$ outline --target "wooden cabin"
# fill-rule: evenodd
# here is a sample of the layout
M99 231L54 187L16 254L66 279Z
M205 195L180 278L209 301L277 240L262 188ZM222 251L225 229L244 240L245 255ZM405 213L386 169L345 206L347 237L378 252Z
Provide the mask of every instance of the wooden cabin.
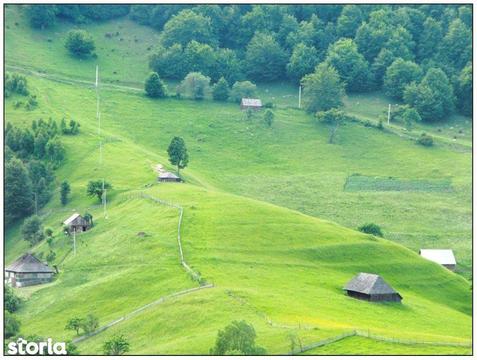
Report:
M21 287L30 286L50 282L52 282L55 271L46 264L43 263L33 255L27 253L5 268L5 284L18 288Z
M162 172L158 177L158 181L161 182L181 182L182 180L181 178L173 173L169 172Z
M419 252L420 255L425 258L441 265L452 271L456 271L456 260L453 251L450 249L421 249Z
M260 99L242 98L240 108L241 106L241 110L245 110L249 109L256 110L260 110L262 107L262 103Z
M75 232L78 233L86 231L90 229L91 225L88 220L84 219L80 214L76 213L75 213L63 222L64 225L68 227L68 231L71 233Z
M348 296L358 299L374 302L382 302L386 301L395 302L401 302L402 296L383 280L381 276L375 274L363 273L359 273L345 285L344 289L347 293Z

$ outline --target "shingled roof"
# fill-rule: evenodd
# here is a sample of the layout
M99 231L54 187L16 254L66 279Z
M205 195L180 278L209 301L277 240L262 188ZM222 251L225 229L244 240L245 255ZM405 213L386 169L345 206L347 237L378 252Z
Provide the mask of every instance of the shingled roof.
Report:
M4 269L9 272L20 273L54 273L55 271L48 266L41 262L41 261L31 254L27 253L19 258L14 262L10 265Z
M345 285L344 290L352 291L370 295L385 294L393 294L398 293L383 280L381 276L375 274L365 273L359 273Z

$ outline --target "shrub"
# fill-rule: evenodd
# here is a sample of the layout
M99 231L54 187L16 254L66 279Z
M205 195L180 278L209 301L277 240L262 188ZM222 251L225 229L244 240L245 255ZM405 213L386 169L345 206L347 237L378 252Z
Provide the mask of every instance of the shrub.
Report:
M147 95L148 96L152 98L161 98L165 97L167 92L166 87L164 83L156 72L151 72L145 82L145 91Z
M13 289L12 288L8 286L4 286L4 308L11 313L15 312L19 307L21 303L21 299L15 294Z
M368 223L363 225L358 228L359 231L364 233L374 235L374 236L383 237L383 234L381 230L380 226L373 223Z
M179 91L183 93L188 97L192 98L195 100L200 100L204 99L209 92L210 88L210 78L205 76L199 72L190 72L184 79L180 84Z
M94 41L91 35L87 31L83 30L72 30L68 32L66 39L65 44L66 49L74 56L82 58L82 57L86 57L91 54L95 50L95 46Z
M264 120L266 124L270 127L272 125L274 118L274 113L269 109L267 109L264 114Z
M44 235L43 228L40 218L35 215L30 217L25 220L22 226L21 231L23 237L26 241L30 242L31 246L35 245L35 244L44 239Z
M240 82L235 82L232 88L230 95L230 99L239 104L242 98L252 98L256 97L256 92L257 88L256 85L249 81L242 81Z
M424 146L429 147L433 145L433 140L432 136L429 135L423 132L417 140L417 143Z
M226 101L229 97L229 92L230 92L228 83L225 79L225 78L221 77L218 82L214 85L212 94L214 100L222 101Z
M218 332L215 345L210 351L211 355L242 354L245 355L263 355L267 352L265 350L255 344L256 333L252 325L242 320L243 321L234 321L222 330Z

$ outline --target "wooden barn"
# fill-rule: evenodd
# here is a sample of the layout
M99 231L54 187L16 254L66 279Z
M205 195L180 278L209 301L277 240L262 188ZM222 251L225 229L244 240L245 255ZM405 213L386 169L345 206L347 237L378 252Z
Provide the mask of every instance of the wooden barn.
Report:
M5 268L5 283L13 287L22 287L35 285L50 282L53 280L54 270L31 254L27 253Z
M262 103L260 99L242 98L240 107L241 107L242 110L252 109L255 110L260 110L262 107Z
M63 222L64 225L68 227L68 231L71 233L75 232L77 233L86 231L90 229L91 225L88 220L84 219L80 214L76 213L75 213Z
M453 251L450 249L422 249L418 252L422 257L439 264L443 266L452 271L455 271L456 267L456 260Z
M181 178L173 173L169 172L162 172L158 177L158 181L161 182L181 182L182 180Z
M344 288L348 296L363 300L374 302L381 302L386 301L397 302L401 302L402 296L386 283L381 276L374 274L364 273L360 273L349 281Z

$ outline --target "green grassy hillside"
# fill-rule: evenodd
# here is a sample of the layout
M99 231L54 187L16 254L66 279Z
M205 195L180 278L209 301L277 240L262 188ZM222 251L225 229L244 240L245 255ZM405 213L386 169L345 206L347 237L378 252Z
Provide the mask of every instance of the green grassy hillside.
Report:
M471 152L438 142L433 148L421 147L403 137L351 122L339 129L336 144L328 144L328 129L298 109L286 108L293 101L291 85L274 84L260 87L261 93L283 103L275 111L275 121L270 128L265 125L260 112L247 121L236 104L172 99L152 100L138 92L101 89L103 164L99 163L95 92L90 86L66 84L31 75L27 77L30 89L38 98L39 105L33 112L13 106L18 96L5 99L5 122L28 127L33 119L70 117L81 123L80 135L61 137L66 147L66 161L56 172L56 185L67 178L72 188L71 202L61 208L58 191L40 213L45 226L53 228L55 240L52 246L60 272L54 283L18 291L27 300L17 315L22 323L22 334L68 339L76 334L63 328L69 318L94 313L102 326L162 297L199 286L180 266L177 239L178 210L136 196L141 192L184 206L182 241L187 261L212 287L167 300L79 344L82 354L99 354L103 343L113 334L127 334L133 354L205 354L213 345L217 331L233 320L244 319L253 324L258 334L257 342L273 355L290 352L290 333L299 336L305 345L355 329L368 330L377 335L418 341L469 342L472 334L472 294L466 276L470 274L472 229L471 208ZM102 79L137 86L147 73L147 48L154 43L157 33L124 19L86 27L97 39L98 60L78 61L65 54L62 36L73 25L65 23L43 33L31 30L16 8L7 8L6 63L68 77L93 80L95 63L100 63ZM378 272L404 297L403 304L373 304L346 297L341 288L356 272ZM378 343L368 339L351 338L315 350L311 353L343 354L357 348L360 354L390 353L467 354L469 347L412 346ZM185 184L157 184L154 168L159 163L169 168L166 150L172 136L183 136L190 153L190 164L183 172ZM71 239L63 235L61 222L73 212L92 212L96 227L78 237L78 253L73 257ZM453 273L416 255L419 248L454 248L460 274ZM108 194L108 218L96 199L85 197L86 183L103 177L114 186ZM30 249L19 233L20 222L6 228L6 263ZM381 225L386 239L375 238L352 230L368 221ZM44 241L31 250L46 255L49 247ZM388 182L402 191L383 191L381 184ZM119 37L106 38L105 33L120 31ZM379 112L364 105L359 113L374 112ZM346 187L351 178L360 180L351 187Z

